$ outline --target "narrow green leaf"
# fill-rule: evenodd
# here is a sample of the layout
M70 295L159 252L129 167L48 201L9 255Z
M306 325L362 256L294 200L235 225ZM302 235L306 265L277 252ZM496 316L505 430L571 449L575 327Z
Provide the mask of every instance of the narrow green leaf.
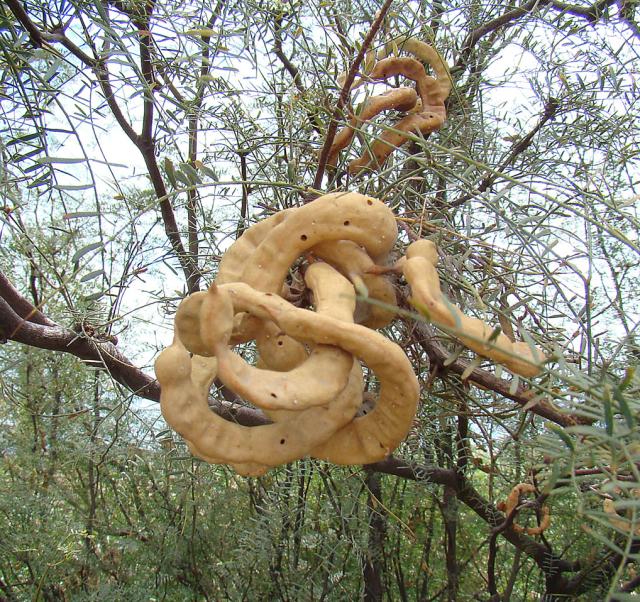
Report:
M21 136L15 138L6 143L7 148L17 144L24 143L31 140L40 138L40 133L32 133Z
M53 186L54 189L62 191L78 191L90 189L93 189L93 184L89 183L87 184L73 185L69 185L63 184L59 185L57 184Z
M575 446L573 441L569 435L560 427L554 424L549 424L548 426L549 430L553 431L565 444L571 451L571 452L575 452Z
M101 291L96 293L88 295L81 297L86 301L94 301L100 299L105 293L105 291Z
M165 157L164 162L165 171L168 178L171 184L175 188L179 188L178 183L176 178L176 174L174 165L170 158Z
M214 170L207 166L204 166L200 169L207 175L215 182L219 181L219 177L218 176Z
M28 152L18 155L14 155L12 158L13 161L17 163L24 160L32 157L42 152L43 148L34 148L34 149Z
M613 435L614 427L614 418L610 392L607 387L605 387L603 403L605 426L606 431L609 436Z
M630 386L633 381L635 374L636 370L636 366L628 366L625 372L625 376L619 387L620 390L623 390Z
M36 162L40 164L77 164L86 162L84 158L72 158L58 157L44 156L46 157L39 158Z
M99 214L99 212L93 211L82 211L78 212L67 213L63 215L63 219L66 220L91 217L97 217Z
M86 282L94 279L104 274L104 270L101 269L90 272L82 277L80 281L82 282Z
M100 249L104 246L102 242L95 242L81 248L73 255L72 259L72 263L77 264L82 257L91 252L95 250Z
M613 393L613 397L617 402L621 412L625 419L627 425L629 429L633 429L635 422L631 411L627 402L622 394L621 387L617 387Z
M199 175L195 169L191 165L187 163L180 163L180 169L188 179L190 184L194 185L196 184L203 183Z

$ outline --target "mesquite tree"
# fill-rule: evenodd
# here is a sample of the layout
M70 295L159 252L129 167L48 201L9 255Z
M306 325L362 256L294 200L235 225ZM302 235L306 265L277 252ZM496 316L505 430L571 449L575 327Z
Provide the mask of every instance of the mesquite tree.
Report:
M0 333L2 341L0 424L0 590L3 600L76 598L313 599L422 600L627 599L636 588L640 513L638 362L638 82L640 36L635 3L625 0L493 2L292 1L90 0L5 0L0 7L1 160ZM160 418L152 360L170 340L173 313L180 297L204 289L215 277L220 256L249 225L282 209L298 206L332 190L357 191L383 199L396 213L402 241L430 237L440 248L439 276L447 295L468 314L482 317L510 338L535 342L548 356L542 375L520 379L473 355L411 308L403 279L394 280L402 312L384 333L404 348L420 381L420 404L411 433L391 457L359 469L304 459L252 480L195 460ZM327 154L334 137L372 88L348 89L374 52L400 34L415 37L435 47L450 67L452 87L442 128L413 134L379 169L353 174L347 166L398 120L385 114L358 128L334 167ZM211 394L211 411L245 425L263 425L266 417L221 386ZM529 495L508 495L522 482ZM551 526L541 531L548 510Z

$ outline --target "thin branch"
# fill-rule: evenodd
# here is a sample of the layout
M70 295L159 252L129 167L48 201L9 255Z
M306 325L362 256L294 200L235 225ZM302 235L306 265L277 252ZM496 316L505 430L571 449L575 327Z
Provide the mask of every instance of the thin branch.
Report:
M44 44L44 40L40 31L31 20L19 0L5 0L6 4L14 16L24 28L29 36L32 44L37 48L41 48Z
M589 6L574 5L552 0L529 0L520 6L510 10L498 17L471 31L463 41L459 55L452 72L460 72L466 69L472 51L479 41L484 37L502 28L508 27L525 15L547 6L558 11L587 19L590 23L594 23L601 18L607 8L615 4L617 0L601 0Z
M282 30L282 14L280 14L274 18L274 53L281 62L284 67L291 76L296 87L301 94L305 93L301 78L299 69L293 64L283 51Z
M314 179L313 188L320 191L328 159L330 150L336 134L339 121L342 115L342 112L347 102L351 88L363 59L380 27L388 11L393 0L386 0L384 4L380 9L370 29L365 38L359 51L350 68L343 85L327 131L325 141L319 156L318 167ZM312 198L307 198L306 203L314 199Z
M636 575L636 576L623 585L620 589L620 593L630 593L636 591L640 586L640 575ZM611 602L614 602L613 598Z
M240 163L242 186L242 192L240 214L238 221L236 232L236 238L240 237L246 228L248 215L248 197L250 190L248 182L247 159L246 161L247 151L243 149L239 149L238 154L240 159Z
M498 536L513 525L517 512L515 506L508 515L503 523L492 529L489 544L489 551L487 563L488 589L490 594L499 600L495 575L495 562L497 554L497 544Z
M606 12L608 8L616 4L616 0L602 0L586 6L568 3L557 0L553 0L550 4L551 8L560 12L583 18L592 24L597 22Z
M445 365L445 361L449 358L450 352L437 342L434 328L423 322L415 322L415 333L417 342L425 351L432 362L439 366L445 371L449 370L461 375L468 370L471 362L458 358L452 363ZM468 381L484 389L493 391L515 402L524 407L536 396L535 392L522 386L513 391L511 383L497 377L491 373L476 367L468 377ZM577 424L584 423L584 419L567 414L557 410L550 404L542 399L528 410L562 426L573 426Z
M141 73L143 77L145 85L143 107L143 120L141 138L145 143L153 142L154 102L153 92L156 85L151 55L152 35L150 28L150 22L155 4L155 0L147 0L145 7L146 14L143 20L132 21L138 30Z
M464 203L489 189L494 184L501 174L505 172L506 168L512 165L515 161L531 144L534 138L543 127L547 123L556 116L559 107L557 99L551 98L545 105L544 111L539 120L532 130L514 144L507 156L498 166L498 167L487 174L473 191L462 194L448 205L449 208L454 208L464 204Z
M210 72L211 36L207 34L202 36L203 49L200 66L200 78L195 97L192 103L188 120L188 161L195 168L196 161L198 156L198 137L200 114L206 88L206 79ZM199 254L199 244L197 216L197 191L192 188L187 191L187 222L189 255L197 266ZM211 30L219 17L225 4L225 0L219 0L206 25L206 30ZM193 292L199 290L201 273L196 268L187 282L188 291ZM178 92L178 99L187 104ZM171 82L165 77L167 81Z
M281 62L286 71L290 74L297 89L303 98L306 93L299 70L286 55L283 50L282 29L282 15L278 15L274 20L274 52L276 56ZM320 136L322 135L321 128L321 123L319 118L317 108L314 112L310 108L306 108L307 117L312 128Z
M9 6L13 13L27 31L37 32L35 40L45 40L60 43L94 72L106 101L117 123L141 153L147 167L154 191L159 199L160 210L166 234L183 270L189 292L195 292L188 287L193 286L194 275L199 271L193 257L187 254L182 243L178 226L155 155L155 144L151 133L153 117L153 100L151 90L153 79L150 54L150 32L142 27L141 15L129 15L132 19L136 19L141 46L141 66L146 85L150 88L145 96L142 134L137 134L122 111L116 99L106 61L91 58L79 49L61 32L50 34L41 32L16 0L11 0ZM125 6L116 1L113 5L127 14ZM148 2L146 11L151 11L154 2Z

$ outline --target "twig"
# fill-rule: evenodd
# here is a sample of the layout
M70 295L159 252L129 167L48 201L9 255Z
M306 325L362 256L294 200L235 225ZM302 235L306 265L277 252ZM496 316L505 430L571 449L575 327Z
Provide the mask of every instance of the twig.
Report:
M238 152L240 160L242 187L242 191L240 215L237 226L236 233L236 238L240 237L244 231L246 226L248 213L248 196L250 191L247 179L248 175L247 168L247 163L246 159L247 155L247 151L241 148Z
M640 587L640 575L638 575L626 583L618 590L622 593L630 593L634 591ZM613 602L613 598L612 601Z
M202 35L203 47L200 70L200 79L188 119L188 160L194 169L198 154L198 133L200 114L206 88L206 79L210 72L211 35ZM191 187L187 192L187 223L189 255L197 265L199 253L199 241L197 227L197 190ZM206 24L206 29L211 30L219 17L226 1L220 0ZM190 293L199 290L201 275L196 268L187 283Z
M282 31L282 15L279 15L274 18L274 53L281 62L286 71L291 75L293 82L301 97L303 97L306 93L302 80L299 69L287 56L284 52L283 48ZM312 128L320 136L322 135L321 128L321 124L317 110L313 111L309 108L305 107L307 118Z
M477 187L472 192L464 193L447 205L450 209L460 206L475 196L484 192L490 188L504 171L509 166L530 146L535 136L544 126L548 122L554 118L557 113L559 105L556 99L551 98L546 103L543 113L538 122L528 134L514 144L507 156L496 169L485 176Z
M359 51L350 68L343 85L327 131L325 141L319 156L318 165L314 180L313 187L316 190L320 190L322 185L322 181L325 171L329 153L337 131L338 124L347 101L351 88L363 59L375 36L381 26L386 15L393 0L386 0L384 4L379 11L370 29L365 38ZM315 197L310 195L311 198L307 197L304 202L312 201Z
M151 34L146 27L154 5L152 1L145 3L147 16L128 12L126 7L116 0L112 4L129 16L138 29L138 34L140 38L141 68L148 89L145 93L142 134L138 134L127 120L116 99L106 61L90 57L76 46L60 31L50 33L41 31L29 17L17 0L9 0L8 5L15 17L27 31L33 44L41 48L43 41L60 43L94 73L107 103L119 126L138 149L144 159L155 193L160 200L159 205L166 235L179 261L186 279L189 292L193 292L194 282L197 282L198 269L195 260L186 252L182 243L178 226L155 155L155 143L152 135L153 117L153 100L152 96L153 78L150 52Z
M468 377L468 381L488 390L491 390L523 406L527 405L535 396L534 392L521 386L513 391L510 382L503 380L484 370L476 367ZM435 331L431 326L423 322L415 322L416 342L424 349L431 361L440 366L444 366L444 362L451 354L435 340ZM562 426L574 426L581 423L585 423L584 419L560 412L543 399L528 410ZM461 374L468 370L470 363L458 357L453 363L447 364L446 369Z
M470 54L477 43L484 37L502 28L510 25L525 15L546 6L558 11L585 18L591 23L595 23L604 13L606 9L616 3L616 0L600 0L590 6L575 5L553 0L529 0L523 4L506 12L500 16L486 23L470 32L463 42L459 56L452 71L459 72L466 68Z
M282 15L280 14L274 18L274 52L286 70L291 75L294 84L300 93L304 95L305 91L302 82L299 69L293 64L283 51L282 32Z

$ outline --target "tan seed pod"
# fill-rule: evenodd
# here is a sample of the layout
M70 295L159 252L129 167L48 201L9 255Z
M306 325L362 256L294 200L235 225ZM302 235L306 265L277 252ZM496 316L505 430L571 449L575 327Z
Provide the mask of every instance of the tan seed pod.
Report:
M349 162L349 171L353 176L365 168L376 169L382 165L393 151L403 145L412 135L419 134L425 135L439 129L444 123L446 119L446 113L436 107L429 107L429 111L407 115L390 128L385 130L382 135L371 144L359 158Z
M510 493L504 506L504 511L507 516L515 509L519 502L521 495L529 493L535 493L536 489L532 484L522 483L515 486ZM538 535L545 531L550 525L550 512L549 508L545 503L541 509L542 516L540 523L537 527L523 527L514 521L513 525L513 529L518 532L524 532L531 536Z
M378 58L381 59L393 52L400 50L411 54L430 66L435 74L435 78L430 78L430 85L427 91L428 100L427 104L431 105L444 103L451 91L452 87L452 81L449 69L447 64L437 50L428 44L416 38L405 36L399 36L388 43L383 51L378 54Z
M215 359L192 357L176 334L173 344L161 353L155 364L156 374L161 386L161 409L167 423L186 439L194 453L209 462L233 464L237 469L253 474L263 466L276 466L306 456L310 448L325 440L339 428L350 420L361 404L362 396L362 376L360 367L355 363L347 384L336 400L327 406L310 408L296 413L295 417L283 422L255 427L246 427L226 421L209 410L207 401L208 389L216 375Z
M256 249L250 261L244 269L241 280L259 290L275 293L279 291L290 266L302 253L327 240L351 240L364 247L371 256L384 256L393 248L397 235L397 227L393 213L385 204L378 200L358 193L351 192L326 194L306 205L297 209L283 222L271 230Z
M491 359L502 364L513 372L529 378L538 374L545 357L540 350L523 342L513 342L505 335L501 333L493 337L494 329L479 319L465 316L460 309L449 302L441 292L439 277L436 270L437 252L432 241L420 241L409 246L406 258L398 264L412 290L412 300L420 311L436 324L453 331L454 335L467 347L480 355Z
M401 109L409 113L390 128L386 129L378 139L374 140L358 159L350 162L348 170L354 176L365 168L374 169L380 168L392 152L401 146L414 135L419 134L426 135L439 129L444 124L446 117L445 101L451 90L451 77L447 64L435 49L427 44L412 37L401 36L390 41L378 55L378 60L368 73L367 80L382 81L400 75L415 82L419 99L411 106L403 105ZM329 157L329 165L336 165L338 152L349 144L353 135L351 131L355 125L353 119L349 125L340 132L333 145ZM427 75L423 64L412 57L388 56L400 51L408 52L431 66L436 76ZM366 78L362 78L353 85L354 89L364 82ZM380 112L374 113L376 103L371 103L371 116Z
M301 343L284 334L273 322L266 322L261 330L257 333L256 342L256 346L260 356L261 365L256 364L257 366L281 372L285 372L296 368L306 360L309 354L305 346Z
M336 268L356 285L359 291L364 287L371 299L389 305L395 306L397 302L395 288L388 278L382 275L367 273L378 267L364 249L352 241L345 240L322 242L312 249L312 253L326 261ZM395 317L394 311L366 301L358 301L356 306L355 321L370 328L377 329L386 327Z
M325 405L334 399L345 386L353 363L352 355L336 347L328 345L316 345L308 358L296 367L286 372L260 369L250 365L241 357L229 349L224 341L215 351L218 362L218 376L223 383L247 400L260 408L272 410L283 409L298 410L317 405ZM309 287L313 291L317 315L328 315L339 320L352 321L355 304L355 293L352 285L335 270L324 262L310 265L305 278ZM205 298L200 319L205 328L218 317L214 311L207 313Z
M419 394L419 386L410 362L399 346L372 330L294 307L275 295L267 296L241 283L225 285L234 299L234 306L244 309L252 308L263 319L270 318L280 326L284 332L302 341L335 345L361 359L374 371L380 383L380 392L374 409L369 414L355 419L335 434L327 443L314 448L312 455L338 464L355 464L375 462L385 457L395 449L404 438L412 425Z
M351 143L358 127L384 111L393 110L406 112L411 110L416 105L417 99L417 95L414 89L403 87L389 90L383 94L371 97L362 106L358 114L354 114L351 118L349 124L343 128L337 133L330 149L327 161L327 165L335 167L339 153Z
M242 235L238 238L224 254L218 266L218 271L216 275L216 282L221 284L240 281L247 262L251 257L255 250L264 239L266 235L278 225L287 219L295 209L288 209L276 213L271 216L256 223L244 231Z
M250 311L263 320L272 320L287 334L299 340L315 344L327 344L336 346L363 360L376 375L380 383L380 391L374 409L366 415L355 419L336 432L328 443L315 445L312 455L338 464L358 464L374 462L384 458L395 449L406 435L412 424L419 395L419 386L410 362L400 347L375 331L328 316L295 307L276 295L257 291L244 283L231 283L216 287L216 294L223 292L232 296L235 310ZM197 444L197 439L192 437L190 441ZM311 408L301 412L308 412L317 408Z

